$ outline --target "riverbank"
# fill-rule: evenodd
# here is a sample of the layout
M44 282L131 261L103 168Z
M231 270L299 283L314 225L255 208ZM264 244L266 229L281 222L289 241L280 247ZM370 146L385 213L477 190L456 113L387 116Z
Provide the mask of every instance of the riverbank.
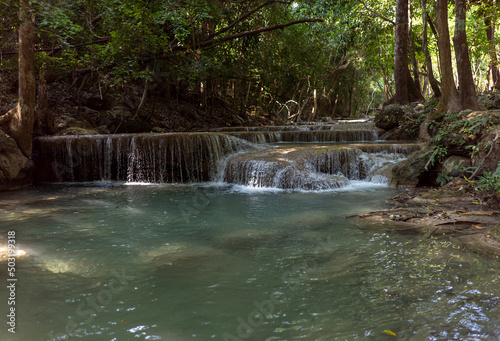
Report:
M397 233L418 235L431 239L447 239L465 249L491 257L496 258L500 257L500 201L494 194L481 191L474 181L468 181L464 178L458 178L441 187L407 188L404 192L392 198L389 202L392 207L389 209L366 212L349 218L358 218L364 221L370 221L378 228L393 230Z

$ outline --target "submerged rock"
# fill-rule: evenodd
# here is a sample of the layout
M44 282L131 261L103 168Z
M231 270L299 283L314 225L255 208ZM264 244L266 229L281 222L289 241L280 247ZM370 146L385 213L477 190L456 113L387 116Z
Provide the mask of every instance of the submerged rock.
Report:
M139 256L141 262L146 263L155 268L167 269L179 271L188 271L194 269L192 268L204 267L216 264L220 264L221 261L230 256L226 254L223 251L206 246L192 244L178 243L170 243L141 253Z
M323 227L329 224L332 220L331 216L327 212L323 211L307 211L289 215L277 223L279 227L287 230L294 229L301 229L305 228L312 229Z
M255 248L263 244L279 239L282 235L280 233L272 231L256 230L239 230L234 232L220 236L215 244L225 250L235 251L244 250Z

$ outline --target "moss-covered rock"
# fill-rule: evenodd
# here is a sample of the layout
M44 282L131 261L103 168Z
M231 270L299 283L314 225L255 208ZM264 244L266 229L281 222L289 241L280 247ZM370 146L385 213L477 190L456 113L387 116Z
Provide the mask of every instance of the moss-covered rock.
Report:
M426 170L425 168L428 162L429 157L424 149L413 153L405 160L395 166L392 170L391 186L405 186L409 187L418 186L434 185L436 176L436 172L432 170Z
M78 120L74 118L67 116L63 115L56 120L57 129L63 134L68 135L88 135L97 134L98 132L93 128L91 124L84 120Z
M385 107L376 115L374 120L376 127L386 130L390 130L398 127L405 114L405 106L397 104L392 104Z

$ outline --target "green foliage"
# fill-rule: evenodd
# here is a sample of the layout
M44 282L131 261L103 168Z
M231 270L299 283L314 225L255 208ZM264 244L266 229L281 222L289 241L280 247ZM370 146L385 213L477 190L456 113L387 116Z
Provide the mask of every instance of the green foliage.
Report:
M177 92L186 93L182 87L187 84L190 93L200 96L200 83L206 83L213 97L223 98L224 102L241 107L260 106L267 112L279 112L280 104L292 100L301 104L310 101L315 90L319 93L319 110L321 114L346 116L366 112L368 107L377 107L386 100L382 75L386 75L389 96L394 92L392 74L394 55L394 26L388 21L395 20L394 3L366 0L362 3L354 0L331 1L327 0L272 1L160 0L154 1L132 0L49 0L45 1L33 1L36 18L37 49L46 49L46 53L37 53L37 65L56 75L82 68L91 68L96 78L105 79L108 86L119 86L138 80L148 79L157 82L161 90L175 83ZM494 9L483 3L474 3L468 11L471 56L475 67L485 72L488 67L488 54L484 18L495 14ZM0 1L2 51L16 49L15 32L19 24L15 14L17 1ZM233 34L307 18L323 18L325 22L290 26L284 29L241 38L217 44L217 40ZM418 3L411 3L412 36L419 65L425 65L421 50L422 14ZM472 134L487 123L478 121L464 124L462 132ZM422 119L418 118L403 127L407 134L414 136ZM429 48L435 61L437 56L435 36L429 34ZM200 49L199 44L215 39L216 44ZM1 60L2 69L7 67L5 60ZM433 9L429 6L430 16L434 16ZM88 44L96 41L103 41L98 44Z
M431 166L435 166L436 162L441 162L447 155L448 157L448 148L445 146L437 145L433 145L435 146L430 147L428 151L423 155L425 155L429 156L429 162Z
M492 193L496 196L500 196L500 161L497 167L494 172L489 172L485 171L482 176L479 177L477 183L477 188L483 191Z
M439 173L437 177L436 182L442 186L446 184L451 180L453 179L453 177L446 173L442 172L443 173Z

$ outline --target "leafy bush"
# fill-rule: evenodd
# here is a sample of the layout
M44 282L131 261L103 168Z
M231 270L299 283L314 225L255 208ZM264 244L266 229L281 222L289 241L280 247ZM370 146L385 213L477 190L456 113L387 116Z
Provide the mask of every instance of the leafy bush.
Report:
M481 177L479 177L477 182L478 184L477 188L483 191L490 192L496 196L500 196L500 161L497 167L494 172L487 172L485 171Z

